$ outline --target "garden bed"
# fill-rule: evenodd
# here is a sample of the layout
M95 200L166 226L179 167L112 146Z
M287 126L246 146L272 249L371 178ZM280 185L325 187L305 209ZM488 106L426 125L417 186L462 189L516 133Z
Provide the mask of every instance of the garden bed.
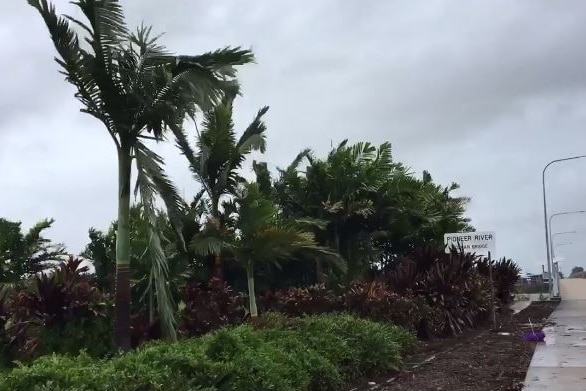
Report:
M0 375L0 391L77 391L81 390L104 391L178 391L195 390L208 391L227 390L250 391L337 391L359 378L376 373L383 373L403 366L402 356L416 345L415 336L396 326L374 322L347 315L326 315L293 319L273 314L260 317L254 324L225 328L198 338L187 339L176 343L161 341L148 344L134 351L105 360L96 360L84 354L77 356L52 355L39 358L29 365L20 366Z
M523 383L536 344L522 341L522 335L530 330L529 319L536 329L541 329L557 304L550 302L535 302L514 316L511 311L498 316L499 333L493 332L491 323L485 324L478 329L466 332L455 338L437 340L422 344L410 355L405 358L405 369L400 373L368 380L347 390L357 391L375 390L380 391L402 391L413 390L424 391L428 390L439 391L514 391L523 389Z

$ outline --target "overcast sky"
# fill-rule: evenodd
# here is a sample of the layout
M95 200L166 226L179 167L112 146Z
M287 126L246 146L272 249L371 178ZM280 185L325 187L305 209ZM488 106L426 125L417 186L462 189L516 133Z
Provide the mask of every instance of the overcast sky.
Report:
M125 2L128 24L134 27L143 20L165 34L162 41L176 53L193 54L231 44L254 48L258 64L245 67L240 74L245 96L236 102L236 122L243 128L262 105L271 105L267 116L269 149L264 158L272 168L286 166L303 147L311 147L320 155L346 137L353 141L392 142L395 157L418 174L426 168L440 184L461 183L461 194L472 197L468 212L476 229L496 231L498 256L512 257L527 271L539 271L545 257L541 183L541 171L546 162L555 158L586 154L586 53L583 40L586 35L586 1L411 1L243 1L143 0ZM22 0L1 0L0 13L0 216L21 221L26 228L45 216L57 219L48 236L64 243L77 254L87 242L87 229L92 226L103 229L115 218L117 176L115 147L98 121L78 112L79 106L53 60L54 50L40 16ZM553 166L547 176L550 213L586 209L586 159ZM553 232L574 231L578 233L556 236L557 253L565 259L561 270L567 271L576 265L586 266L586 214L555 218ZM170 145L162 150L168 161L168 170L188 199L197 189L181 158ZM59 12L75 14L74 8L65 0L56 1Z

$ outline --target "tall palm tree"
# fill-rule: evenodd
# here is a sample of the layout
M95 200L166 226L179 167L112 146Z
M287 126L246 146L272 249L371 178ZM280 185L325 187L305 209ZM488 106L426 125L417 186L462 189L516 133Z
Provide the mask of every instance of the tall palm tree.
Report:
M255 292L255 266L264 263L272 262L277 263L283 259L293 257L295 252L300 251L311 253L316 257L322 257L334 263L337 267L345 268L345 264L335 252L320 246L315 242L313 234L305 231L296 224L282 220L276 205L261 193L258 183L250 183L240 187L237 195L231 203L235 206L235 213L231 216L233 224L230 228L231 235L218 231L216 227L194 237L190 244L190 248L196 253L204 255L209 254L216 254L222 251L232 255L245 268L247 277L250 315L254 318L258 316Z
M245 181L238 172L250 151L259 151L264 154L266 147L266 126L262 118L268 110L267 106L260 109L252 121L238 139L234 130L233 113L233 102L239 90L234 88L224 96L225 97L204 114L202 131L197 135L197 154L185 138L179 139L177 143L182 153L188 160L190 169L197 181L199 181L208 197L208 211L215 220L221 225L221 200L223 196L235 195L236 189ZM214 254L215 258L214 267L216 277L222 277L221 259L219 254Z
M147 146L149 140L162 141L166 130L170 129L177 139L184 139L183 124L186 116L193 117L198 108L207 109L221 98L224 90L235 88L235 66L253 61L252 52L238 48L227 48L195 56L171 56L152 34L149 27L142 26L133 34L126 27L123 11L117 0L80 0L73 2L86 18L85 22L69 16L58 16L53 5L44 0L28 0L29 4L38 10L47 26L58 55L56 59L67 81L77 88L76 96L84 106L81 110L102 122L116 146L118 159L118 220L116 249L115 340L117 348L125 350L130 348L130 324L129 217L132 162L136 162L137 176L137 187L145 213L149 218L151 257L156 278L157 303L165 335L174 339L174 310L165 280L167 266L156 224L155 197L158 193L165 203L171 220L178 226L183 203L174 186L163 171L163 160ZM77 27L82 36L72 29L71 24Z

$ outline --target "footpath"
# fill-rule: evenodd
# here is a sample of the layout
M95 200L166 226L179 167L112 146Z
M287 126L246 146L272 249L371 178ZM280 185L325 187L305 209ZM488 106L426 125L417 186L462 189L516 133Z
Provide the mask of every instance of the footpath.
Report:
M563 279L561 287L561 294L562 300L552 314L543 330L546 335L545 342L538 345L533 356L526 376L524 391L582 391L586 390L586 280L573 280Z

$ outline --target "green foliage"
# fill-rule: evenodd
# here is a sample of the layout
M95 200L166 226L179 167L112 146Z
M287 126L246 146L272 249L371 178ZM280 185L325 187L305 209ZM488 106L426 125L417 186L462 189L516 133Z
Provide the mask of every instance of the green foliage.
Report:
M416 179L401 163L393 162L390 143L383 143L378 148L368 142L351 145L344 141L330 152L326 159L316 159L310 150L303 150L288 168L280 171L280 176L274 183L274 190L270 192L280 207L284 216L292 218L316 218L326 222L324 227L313 227L319 243L336 250L344 257L349 266L345 281L370 277L370 273L386 268L399 257L426 242L441 243L444 233L471 229L464 214L468 199L452 195L458 188L457 184L444 187L434 184L429 173L425 172L422 180ZM255 167L257 178L266 183L266 171L257 163ZM317 281L321 278L319 264L315 272ZM303 168L299 167L305 159L309 163Z
M237 86L235 66L253 62L253 56L250 51L237 48L226 48L194 56L172 56L158 41L159 36L152 36L151 28L141 25L134 34L127 28L122 8L117 0L99 1L82 0L73 2L85 19L57 15L54 5L45 0L28 0L29 4L38 11L48 29L57 53L55 58L68 82L76 88L75 96L83 105L82 111L94 117L103 124L116 147L119 165L118 178L119 189L116 258L117 270L126 270L129 265L130 241L128 227L132 163L136 163L137 183L149 236L148 246L151 266L150 283L155 286L156 304L162 322L161 326L166 336L173 339L175 335L174 303L167 281L169 270L163 250L161 233L156 224L155 197L159 195L165 204L170 220L179 238L183 202L175 187L163 170L164 160L147 146L148 140L164 141L169 129L180 143L185 140L183 125L186 118L194 118L196 111L202 109L206 110ZM130 342L130 302L127 273L122 273L116 280L119 287L116 291L117 345L126 350Z
M486 259L479 260L477 263L478 272L487 279L489 278L489 267L492 267L492 277L496 296L501 303L505 305L511 303L513 298L513 293L516 285L520 278L521 269L510 259L503 258L496 260L491 260L490 262Z
M411 291L400 294L393 292L387 284L380 282L354 282L347 287L333 291L322 285L316 285L305 288L292 288L266 293L261 300L261 305L264 311L276 311L290 317L344 312L363 318L395 325L417 333L420 338L425 339L445 334L445 322L442 310L429 304L425 296L415 296ZM472 297L474 303L486 303L488 296ZM296 322L293 317L287 322ZM274 321L282 321L281 317ZM272 319L271 315L264 318Z
M266 311L274 311L283 313L289 316L295 316L314 315L335 312L343 310L343 298L331 290L327 289L322 283L304 288L291 287L287 289L274 292L268 292L261 298L261 306Z
M421 302L417 300L411 295L400 295L391 291L386 284L379 282L372 282L370 283L353 283L344 295L344 308L348 311L357 315L363 318L390 323L401 326L409 330L417 330L421 321L428 315L424 312L428 309L422 306Z
M260 318L256 328L247 325L222 330L210 335L177 343L154 343L127 354L106 360L94 360L84 353L77 357L47 356L36 360L32 365L19 367L0 376L0 391L70 390L119 391L152 390L187 390L290 391L339 390L348 382L366 374L401 367L401 356L412 348L415 341L412 335L394 326L389 326L347 316L317 316L296 320L293 326L282 316L273 315Z
M241 135L237 138L232 118L233 112L233 102L239 89L234 89L226 94L224 98L204 113L203 124L203 129L198 135L197 142L198 152L196 153L186 138L178 138L177 144L182 153L186 158L195 177L201 184L209 200L209 212L215 219L220 217L220 203L223 196L235 195L239 185L245 181L240 175L239 171L247 155L253 151L266 152L266 127L263 118L269 107L263 107Z
M0 297L22 284L36 273L51 268L53 262L58 261L65 253L63 246L52 242L42 236L43 231L50 228L55 221L51 219L45 219L35 224L27 233L22 233L21 222L13 222L0 217L0 266Z
M217 225L217 220L211 218L207 227L201 234L194 237L190 244L190 249L199 255L219 255L222 251L233 256L246 270L248 286L250 316L257 317L256 294L254 283L256 266L270 263L278 265L280 260L293 257L295 253L301 251L311 253L315 256L330 260L339 267L344 268L345 264L341 262L335 253L316 244L312 233L305 231L294 222L283 220L280 215L276 204L262 193L257 183L247 183L239 188L237 195L233 201L229 203L228 214L231 223L223 229Z
M329 358L336 365L342 368L345 375L349 378L367 375L379 371L398 369L401 363L401 357L415 342L415 337L397 327L374 322L346 315L326 315L304 318L301 322L300 333L303 340L312 348Z
M224 326L240 324L244 321L246 314L243 297L239 294L235 292L223 282L216 278L212 278L206 286L199 283L195 283L188 285L185 289L185 294L183 298L183 307L180 311L179 316L180 322L179 327L182 334L191 337L201 335Z
M392 290L400 294L412 294L423 297L431 308L441 311L444 326L442 334L458 334L465 328L474 326L481 320L486 317L491 304L490 285L488 278L488 262L480 259L475 255L454 250L449 255L444 252L443 248L435 246L427 246L416 250L396 264L394 269L388 275L389 284ZM518 268L511 260L494 263L500 265L498 269L494 266L494 279L497 292L495 299L501 303L506 304L518 278ZM435 321L433 328L437 329L438 325Z
M34 278L31 287L21 290L5 304L4 328L9 340L7 347L10 359L26 360L55 352L76 354L81 350L86 350L90 355L101 356L110 353L112 340L110 315L111 309L109 298L89 282L87 276L87 267L80 267L81 261L71 258L66 262L62 262L58 268L49 275L42 274Z
M147 314L150 319L155 318L155 310L151 304L152 299L156 300L156 285L152 284L152 272L153 266L151 262L149 242L150 234L149 224L143 211L142 204L131 206L129 224L130 248L130 262L132 273L132 305L133 314L138 315ZM158 211L156 219L156 224L161 234L161 245L164 250L165 261L168 267L166 280L175 304L181 300L181 294L189 279L202 269L201 265L178 247L180 246L175 239L174 230L165 211ZM117 222L113 221L107 231L103 232L92 228L89 232L90 241L81 255L93 263L95 269L94 280L101 289L110 293L114 293L115 257ZM181 218L182 237L186 238L192 236L200 230L198 221L201 216L196 210L187 206Z

